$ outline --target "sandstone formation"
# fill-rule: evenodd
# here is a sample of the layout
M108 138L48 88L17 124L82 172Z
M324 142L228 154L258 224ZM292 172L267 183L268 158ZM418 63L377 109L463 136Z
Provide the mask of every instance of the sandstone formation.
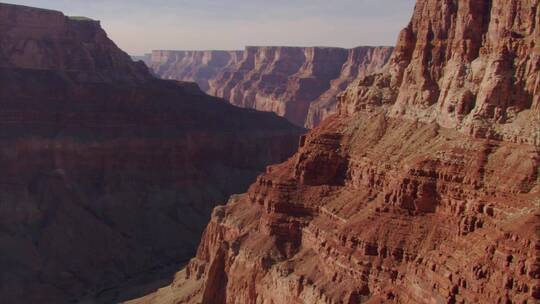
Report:
M311 128L319 124L325 117L334 112L336 105L336 96L357 78L379 71L388 60L393 48L389 47L359 47L352 49L317 47L246 47L245 51L153 51L149 65L157 75L163 78L197 82L202 89L212 95L224 98L234 105L265 111L272 111L298 125Z
M390 63L384 71L358 80L339 98L338 115L332 116L302 139L300 151L285 163L269 167L246 194L231 197L227 205L215 208L195 257L175 278L173 284L132 303L471 303L537 303L540 299L540 240L537 234L540 227L539 197L540 57L540 3L536 0L418 0L411 22L401 33Z
M115 287L128 281L143 278L146 272L185 262L192 257L213 207L235 193L244 192L266 165L284 160L296 151L301 130L274 114L237 108L219 99L206 95L193 83L160 80L152 76L144 64L134 62L109 39L97 21L84 18L69 18L59 12L5 4L0 5L0 303L64 303L84 300L106 302L102 297L116 302Z

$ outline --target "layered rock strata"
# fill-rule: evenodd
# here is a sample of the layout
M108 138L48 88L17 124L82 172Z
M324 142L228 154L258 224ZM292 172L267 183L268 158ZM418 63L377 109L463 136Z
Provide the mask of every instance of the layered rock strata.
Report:
M192 257L213 207L233 193L243 192L267 164L283 161L296 150L302 130L273 114L237 108L219 99L205 95L195 84L161 80L153 77L144 64L134 62L109 39L96 20L66 17L59 12L0 3L0 214L0 297L2 303L63 303L85 301L118 302L114 288L123 282L133 280L144 281L146 272L181 263ZM98 298L109 293L107 301Z
M351 85L339 99L338 115L332 116L302 139L300 151L285 163L269 167L244 194L232 197L227 205L216 208L194 259L177 275L173 284L132 303L535 303L540 300L539 178L540 76L540 4L533 0L502 0L484 1L462 0L418 0L410 24L401 32L396 49L385 71L363 78Z
M245 51L153 51L150 66L158 76L163 78L197 82L202 89L212 95L224 98L234 105L265 111L272 111L298 125L311 128L317 125L326 117L335 111L337 94L343 90L355 79L378 71L386 64L392 51L392 47L359 47L351 49L316 47L246 47Z

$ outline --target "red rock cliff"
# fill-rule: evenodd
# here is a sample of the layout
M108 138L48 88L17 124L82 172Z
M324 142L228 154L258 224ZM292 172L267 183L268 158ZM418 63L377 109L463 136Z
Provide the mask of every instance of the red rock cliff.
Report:
M110 40L97 22L83 18L69 18L58 12L4 4L0 4L0 245L0 303L60 303L85 301L116 302L115 288L146 280L146 273L185 261L193 255L212 208L233 193L243 192L266 165L284 160L296 150L301 130L273 114L237 108L201 92L195 84L159 80L151 76L144 64L135 63Z
M537 128L534 117L540 107L539 95L540 77L538 73L540 62L538 51L538 1L491 1L419 1L410 24L401 32L396 50L386 73L364 79L355 86L351 86L346 94L342 108L342 113L353 113L359 109L368 108L372 105L390 104L390 116L400 116L427 122L435 122L444 127L456 129L472 136L502 139L515 142L535 142Z
M533 0L503 0L483 1L461 0L418 0L411 23L402 32L390 63L382 73L361 78L340 97L339 114L328 119L302 139L300 151L285 163L269 167L246 194L233 197L226 206L216 208L199 247L197 255L176 277L173 285L132 303L536 303L540 298L540 242L537 232L540 227L538 202L540 194L538 137L540 124L539 79L540 4Z
M157 75L163 78L190 81L195 81L209 94L227 99L234 105L266 111L272 111L298 125L310 127L316 126L323 119L335 110L337 94L346 88L348 84L357 78L380 70L388 60L392 51L391 47L360 47L352 49L313 47L306 48L296 47L246 47L245 51L154 51L150 65Z

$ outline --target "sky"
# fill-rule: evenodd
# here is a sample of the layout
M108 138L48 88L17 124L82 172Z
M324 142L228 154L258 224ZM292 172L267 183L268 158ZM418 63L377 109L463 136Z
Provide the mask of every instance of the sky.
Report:
M406 26L412 14L415 0L9 0L1 2L59 10L70 16L84 16L99 20L111 39L124 50L132 55L140 55L156 49L181 50L225 50L242 49L248 45L317 46L353 47L364 45L395 45L399 31Z

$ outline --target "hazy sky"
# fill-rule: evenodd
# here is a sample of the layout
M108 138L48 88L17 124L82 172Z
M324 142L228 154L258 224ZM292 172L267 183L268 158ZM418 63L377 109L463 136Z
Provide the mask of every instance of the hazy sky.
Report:
M63 11L67 15L85 16L99 20L112 39L123 49L133 55L143 54L153 49L242 49L247 45L327 46L352 47L362 45L394 45L399 31L408 23L416 0L8 0L3 2L47 8Z

